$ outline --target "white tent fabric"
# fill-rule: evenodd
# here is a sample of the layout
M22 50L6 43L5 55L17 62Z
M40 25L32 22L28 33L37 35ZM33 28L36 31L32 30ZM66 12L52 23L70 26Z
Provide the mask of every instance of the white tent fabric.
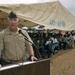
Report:
M24 20L29 20L31 22L29 26L33 26L38 25L44 25L46 28L51 29L68 30L66 31L75 30L75 18L62 4L58 1L54 1L56 2L50 2L42 3L28 4L6 4L0 5L0 10L4 12L9 13L10 11L14 11L19 15L17 16L23 20L21 21L23 24ZM4 16L5 17L7 16L3 15L2 14L2 18ZM25 24L25 26L28 26L28 25ZM33 23L35 24L32 24Z

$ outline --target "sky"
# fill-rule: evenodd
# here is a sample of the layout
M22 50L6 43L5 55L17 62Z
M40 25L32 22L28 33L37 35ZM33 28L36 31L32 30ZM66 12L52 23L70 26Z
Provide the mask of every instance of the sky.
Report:
M33 3L46 2L59 1L60 1L62 5L64 5L75 17L75 0L0 0L0 4L13 4L17 3L15 4L20 3Z

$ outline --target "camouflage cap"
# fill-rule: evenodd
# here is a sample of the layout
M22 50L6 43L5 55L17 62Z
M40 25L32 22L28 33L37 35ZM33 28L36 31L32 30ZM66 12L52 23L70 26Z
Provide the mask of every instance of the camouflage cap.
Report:
M11 11L8 16L8 18L17 18L17 16L15 12Z

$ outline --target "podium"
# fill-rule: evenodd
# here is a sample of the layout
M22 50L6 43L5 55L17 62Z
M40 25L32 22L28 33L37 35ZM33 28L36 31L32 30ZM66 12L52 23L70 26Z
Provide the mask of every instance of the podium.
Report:
M3 67L0 69L0 75L50 75L50 59L44 59L42 60L30 62L26 64L26 62L15 64Z

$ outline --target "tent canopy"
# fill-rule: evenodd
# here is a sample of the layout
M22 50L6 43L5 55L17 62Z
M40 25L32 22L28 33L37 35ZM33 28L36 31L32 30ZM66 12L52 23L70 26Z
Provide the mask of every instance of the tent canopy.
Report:
M24 26L24 25L28 27L30 27L38 25L44 25L46 28L51 29L67 30L75 30L75 18L62 4L58 1L54 1L56 2L50 2L42 3L28 4L1 4L0 7L0 22L1 20L0 25L1 26L2 24L1 23L3 23L8 24L5 22L3 22L3 20L6 21L5 18L6 20L7 14L11 11L15 11L20 19L21 21L20 20L20 25Z

